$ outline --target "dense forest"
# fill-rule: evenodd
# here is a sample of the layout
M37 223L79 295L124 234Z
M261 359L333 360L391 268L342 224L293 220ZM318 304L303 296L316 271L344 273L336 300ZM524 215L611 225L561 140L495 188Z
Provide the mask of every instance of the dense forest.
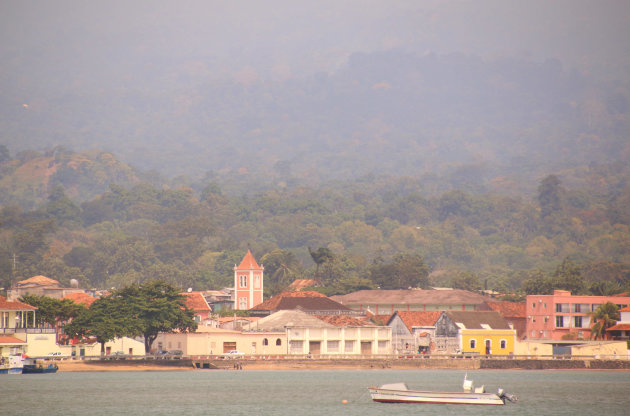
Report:
M523 196L455 186L450 176L417 177L367 174L362 177L332 180L315 187L293 179L288 171L275 178L258 178L252 174L210 174L197 181L163 178L155 172L142 172L118 160L114 154L100 151L76 153L60 146L46 151L22 151L14 156L0 144L0 284L6 288L18 280L41 274L58 280L66 286L75 278L81 287L114 288L161 279L183 289L215 289L232 285L233 269L249 248L264 268L267 295L279 292L295 278L314 278L320 280L324 294L343 293L363 288L451 287L496 290L517 297L527 293L548 293L554 288L565 288L577 293L612 294L630 290L630 164L621 162L600 163L549 172L524 186L535 191Z

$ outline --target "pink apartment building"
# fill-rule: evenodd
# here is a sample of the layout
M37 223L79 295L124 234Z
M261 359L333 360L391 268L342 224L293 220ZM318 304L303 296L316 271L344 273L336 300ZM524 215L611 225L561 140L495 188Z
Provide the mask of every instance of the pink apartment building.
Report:
M602 304L608 302L614 303L621 308L627 307L630 303L630 297L620 296L588 296L582 295L572 296L571 292L563 290L554 290L554 295L528 295L526 299L526 314L527 318L526 329L526 338L530 340L557 340L568 339L562 337L568 337L576 339L590 339L590 329L593 324L591 320L591 314Z

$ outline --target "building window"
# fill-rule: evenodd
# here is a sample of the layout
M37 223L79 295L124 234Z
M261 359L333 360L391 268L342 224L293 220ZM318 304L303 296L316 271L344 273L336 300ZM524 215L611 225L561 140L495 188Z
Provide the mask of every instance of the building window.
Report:
M282 342L280 338L279 337L276 341L276 346L281 346L282 344Z
M353 353L354 351L354 341L352 340L346 340L345 343L344 348L344 352L347 353Z
M557 328L561 328L564 327L564 321L563 316L556 316L556 326Z
M574 327L578 328L582 328L582 316L575 316L574 319Z
M330 353L338 353L339 351L339 341L335 340L331 340L327 341L327 352Z
M258 275L257 274L254 278L254 286L255 288L259 288L261 287L260 282L260 276Z
M243 275L239 276L239 286L242 288L246 288L247 286L247 276Z
M239 300L239 309L243 310L248 309L247 303L248 299L247 297L240 297Z
M502 349L506 349L507 345L507 341L503 339L500 342L500 348Z
M471 339L470 342L470 349L474 349L473 350L476 348L476 341L475 339Z
M534 301L532 304L532 308L536 308L536 304Z
M264 338L262 342L262 343L263 346L267 346L268 344L268 339L266 338Z

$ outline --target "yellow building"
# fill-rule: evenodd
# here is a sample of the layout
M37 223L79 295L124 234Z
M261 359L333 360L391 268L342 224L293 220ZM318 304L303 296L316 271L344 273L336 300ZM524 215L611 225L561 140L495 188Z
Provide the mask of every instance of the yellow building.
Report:
M449 311L442 314L436 323L435 340L436 352L488 355L513 355L516 348L516 332L498 312L492 311Z

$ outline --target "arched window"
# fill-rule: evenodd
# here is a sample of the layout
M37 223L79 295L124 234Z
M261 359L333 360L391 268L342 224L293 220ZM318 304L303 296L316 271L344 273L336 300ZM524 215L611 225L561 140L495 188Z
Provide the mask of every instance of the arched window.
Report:
M476 347L476 341L475 339L471 339L470 342L470 347L471 349L475 349Z
M276 341L276 346L281 346L282 344L281 340L279 337Z
M506 349L507 345L507 341L504 339L503 338L500 342L500 348L502 349Z
M268 339L266 338L264 338L262 342L262 343L263 346L267 346L268 344Z

